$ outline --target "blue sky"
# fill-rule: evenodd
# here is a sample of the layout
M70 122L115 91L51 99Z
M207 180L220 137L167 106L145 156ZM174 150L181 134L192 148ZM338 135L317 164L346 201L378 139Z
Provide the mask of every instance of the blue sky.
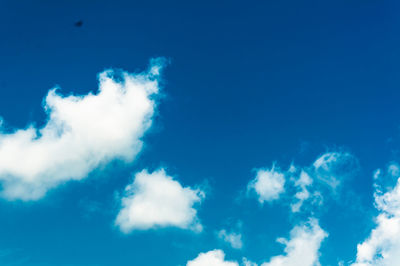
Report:
M397 182L400 175L399 100L400 18L398 14L400 6L396 1L150 1L1 1L0 6L0 189L0 265L213 265L217 266L332 265L400 265L400 186ZM84 23L78 28L74 24L80 20Z

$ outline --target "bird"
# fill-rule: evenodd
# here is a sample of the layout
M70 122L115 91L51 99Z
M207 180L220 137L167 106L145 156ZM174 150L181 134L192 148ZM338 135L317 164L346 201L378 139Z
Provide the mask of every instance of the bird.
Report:
M83 21L81 20L79 20L75 22L74 25L76 27L81 27L83 25Z

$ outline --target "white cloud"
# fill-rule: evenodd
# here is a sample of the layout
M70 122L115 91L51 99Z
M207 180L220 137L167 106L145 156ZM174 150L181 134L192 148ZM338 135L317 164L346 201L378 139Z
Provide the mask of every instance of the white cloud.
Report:
M217 235L219 239L221 239L226 242L230 244L233 247L231 248L240 249L243 247L242 235L240 233L232 232L228 232L224 229L223 229L219 231Z
M248 190L254 190L258 196L259 203L263 203L266 201L272 201L278 199L281 193L283 193L285 189L284 187L285 181L285 175L273 166L271 169L259 169L256 174L256 176L253 180L249 182L248 186Z
M281 255L272 257L270 261L264 263L260 266L308 266L319 265L319 250L322 240L327 237L327 233L322 229L320 227L316 219L311 219L308 223L303 225L294 227L290 233L290 241L282 238L278 239L278 241L286 246L284 250L286 255Z
M192 189L189 187L182 187L182 185L166 174L165 170L162 169L149 174L146 169L136 174L133 183L127 186L125 190L125 194L121 199L121 208L117 216L115 223L123 233L128 233L134 230L144 230L152 228L165 227L172 226L197 231L201 231L202 227L198 220L196 210L193 204L200 203L205 196L204 192L199 189Z
M368 238L362 243L357 246L357 257L354 266L365 266L380 265L385 266L400 265L400 178L399 178L395 187L387 192L381 194L379 186L375 186L376 190L374 195L375 199L375 204L380 213L376 219L376 227L371 232ZM389 166L388 171L392 175L394 170L397 174L397 170Z
M223 251L221 250L213 250L206 253L201 253L193 260L187 262L187 266L238 266L240 265L236 262L232 261L225 261L225 255Z
M396 177L394 176L399 176L400 174L400 168L398 164L393 162L394 163L389 164L388 169L388 173L393 176Z
M318 179L330 186L332 189L336 189L340 185L342 181L345 177L350 175L357 170L357 162L355 158L350 153L338 152L327 152L318 158L313 164L315 175Z
M294 184L296 187L300 187L300 191L297 192L294 196L294 197L299 200L295 203L292 203L291 206L292 212L299 212L302 205L304 201L308 199L310 197L310 193L307 188L307 187L311 185L313 181L309 175L304 171L301 171L300 176L295 182Z
M339 187L351 176L359 169L357 159L349 153L345 152L327 152L316 159L310 166L300 167L296 166L292 163L287 171L282 171L273 165L271 169L262 168L257 171L255 178L248 183L247 187L247 191L254 191L258 197L258 200L262 205L265 201L270 202L279 199L284 192L290 193L295 192L292 196L293 201L290 204L292 212L300 212L303 205L307 202L313 205L321 205L323 201L322 192L325 191L332 193L337 196L340 192ZM391 169L393 173L400 168L393 167Z
M156 106L154 99L159 90L157 75L162 64L162 60L154 59L148 72L140 74L130 74L126 72L116 73L110 69L99 74L99 91L82 96L62 96L54 89L50 90L44 101L44 107L48 116L48 122L41 128L36 128L33 124L24 129L19 129L12 133L6 133L3 127L0 132L0 179L2 190L0 195L10 200L20 199L25 200L36 200L44 196L47 191L70 180L80 180L84 178L99 165L103 165L115 159L120 159L128 162L132 161L141 149L143 144L141 139L146 131L151 125Z
M272 257L268 262L264 262L259 266L311 266L320 265L319 260L320 255L319 250L322 242L328 235L319 225L318 220L312 217L307 223L296 226L290 231L290 239L278 238L277 241L285 246L284 250L285 254ZM188 262L187 266L229 266L240 265L236 262L232 261L227 262L224 259L225 254L220 250L214 250L209 252L200 254L195 260ZM258 264L244 257L242 260L242 265L247 266L256 266Z
M242 260L242 265L247 266L258 266L257 263L251 261L244 257Z

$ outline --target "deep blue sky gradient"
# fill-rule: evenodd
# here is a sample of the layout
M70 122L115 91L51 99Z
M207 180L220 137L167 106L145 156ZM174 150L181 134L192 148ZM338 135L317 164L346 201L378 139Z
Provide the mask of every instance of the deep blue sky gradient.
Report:
M353 1L43 1L0 1L0 113L9 128L26 127L30 121L42 126L47 119L40 103L50 88L60 85L62 93L84 94L97 89L96 73L108 68L119 68L132 72L146 69L150 58L160 56L168 58L170 62L164 73L163 92L154 126L145 139L145 148L133 165L113 164L104 171L96 171L84 182L71 182L51 192L42 200L32 203L0 201L0 261L6 263L24 261L22 265L182 265L202 252L222 247L230 258L247 257L257 262L281 253L282 246L275 242L276 237L285 236L301 218L289 215L289 209L276 204L260 206L256 200L241 197L248 182L254 175L253 168L270 167L275 160L284 170L293 162L307 167L323 152L340 149L351 152L359 159L359 169L346 188L346 204L333 201L328 210L321 214L320 225L330 233L321 248L321 265L336 265L339 260L349 261L355 257L357 244L365 238L373 225L372 172L392 160L399 159L400 39L400 4L395 1L361 0ZM194 186L206 180L210 191L198 214L206 230L201 234L175 229L152 230L123 236L112 224L119 207L114 197L132 179L132 174L145 168L153 170L162 165L184 185ZM243 221L244 249L240 251L232 250L215 238L214 231L238 221ZM83 26L79 28L73 25L77 20L83 20Z

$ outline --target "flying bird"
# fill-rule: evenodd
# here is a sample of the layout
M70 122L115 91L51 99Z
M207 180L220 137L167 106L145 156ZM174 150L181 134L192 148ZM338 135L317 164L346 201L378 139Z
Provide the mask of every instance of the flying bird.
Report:
M83 25L83 21L81 20L79 20L74 23L75 27L81 27Z

